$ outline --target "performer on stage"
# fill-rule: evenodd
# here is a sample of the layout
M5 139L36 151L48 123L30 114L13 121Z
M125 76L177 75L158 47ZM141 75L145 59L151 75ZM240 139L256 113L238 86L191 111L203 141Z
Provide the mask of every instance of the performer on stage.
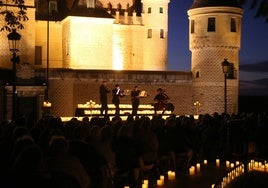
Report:
M156 115L156 111L161 110L163 110L164 113L165 107L166 106L168 99L169 101L169 98L165 92L162 88L158 88L157 91L157 93L155 97L154 96L154 100L156 103L154 104L155 112Z
M120 100L119 98L124 96L123 91L122 92L119 86L119 84L116 84L114 89L112 91L112 103L115 105L116 109L115 115L119 115L120 113L119 114L120 110L119 106L120 104Z
M107 82L105 81L104 80L99 88L100 99L101 105L100 114L103 115L103 111L105 115L108 115L108 107L107 98L107 94L111 92L110 91L107 86Z
M139 91L138 86L134 86L133 90L131 91L131 95L132 111L132 115L135 116L137 115L137 113L140 101L140 89Z

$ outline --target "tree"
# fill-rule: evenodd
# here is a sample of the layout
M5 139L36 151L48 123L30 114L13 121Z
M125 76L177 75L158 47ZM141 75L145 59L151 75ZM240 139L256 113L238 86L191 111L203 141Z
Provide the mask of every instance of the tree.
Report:
M265 22L268 23L268 0L249 0L251 1L250 4L250 9L257 9L257 12L255 16L257 18L263 17L265 18ZM242 4L244 4L249 1L247 0L241 0Z
M1 28L0 31L6 30L10 32L13 30L11 29L24 29L22 22L29 20L29 19L27 16L27 9L24 3L24 0L12 0L12 3L4 3L0 0L0 11L0 15L3 15L4 19L4 24ZM18 7L18 11L14 11L14 7ZM1 10L4 7L6 7L5 10Z

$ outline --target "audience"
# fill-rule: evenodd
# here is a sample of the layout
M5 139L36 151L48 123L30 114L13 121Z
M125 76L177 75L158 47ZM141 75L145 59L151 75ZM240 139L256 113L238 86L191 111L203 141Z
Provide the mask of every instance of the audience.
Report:
M12 182L12 187L18 187L22 185L29 187L39 187L36 185L41 183L43 187L60 187L66 183L72 188L78 187L83 188L108 188L122 177L122 172L127 173L128 180L132 185L137 184L147 170L155 166L163 172L169 169L180 170L186 169L193 163L206 159L213 162L218 157L225 159L231 159L242 157L246 153L253 157L268 159L268 141L266 137L268 129L268 115L263 113L221 114L216 113L212 114L200 114L198 120L191 116L179 116L171 115L166 119L156 115L151 119L145 116L137 117L129 116L127 121L123 121L119 115L110 120L99 121L95 117L92 122L87 116L81 121L75 118L63 123L60 118L51 116L42 118L35 123L20 117L13 122L2 121L0 125L0 174L5 180L3 185ZM66 181L55 181L61 178L69 179Z

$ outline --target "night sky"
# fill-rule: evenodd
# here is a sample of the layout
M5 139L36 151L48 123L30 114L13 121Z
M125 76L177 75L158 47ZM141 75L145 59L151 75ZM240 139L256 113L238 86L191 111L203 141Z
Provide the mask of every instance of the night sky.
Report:
M268 23L265 23L265 18L255 18L255 16L257 9L249 9L249 4L243 5L244 11L242 19L242 25L241 48L239 53L240 63L240 76L239 74L240 82L240 89L244 89L244 87L253 87L252 84L256 84L258 81L258 85L262 84L261 87L262 91L255 91L255 93L263 92L268 95L268 29ZM191 54L189 48L189 43L188 24L189 26L187 11L192 4L193 0L171 0L169 4L169 28L168 32L169 36L168 49L168 70L183 71L191 71ZM254 88L257 87L259 87L255 85Z

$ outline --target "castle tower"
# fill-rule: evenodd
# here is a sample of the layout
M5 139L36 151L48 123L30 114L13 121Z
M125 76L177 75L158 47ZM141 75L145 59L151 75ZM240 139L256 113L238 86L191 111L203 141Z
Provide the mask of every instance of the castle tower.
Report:
M220 113L224 112L225 106L225 92L224 76L221 63L226 59L231 63L232 76L227 81L226 87L227 105L227 113L238 113L238 86L239 76L238 72L239 66L239 54L241 39L241 22L243 11L238 1L234 0L214 1L216 0L195 0L188 11L189 21L189 47L192 53L191 61L192 63L191 68L193 76L193 93L192 102L193 108L199 108L199 113L212 113L216 112Z
M142 0L142 4L143 8L142 15L143 23L145 27L145 31L143 41L143 70L167 70L167 53L168 31L168 5L171 0Z

